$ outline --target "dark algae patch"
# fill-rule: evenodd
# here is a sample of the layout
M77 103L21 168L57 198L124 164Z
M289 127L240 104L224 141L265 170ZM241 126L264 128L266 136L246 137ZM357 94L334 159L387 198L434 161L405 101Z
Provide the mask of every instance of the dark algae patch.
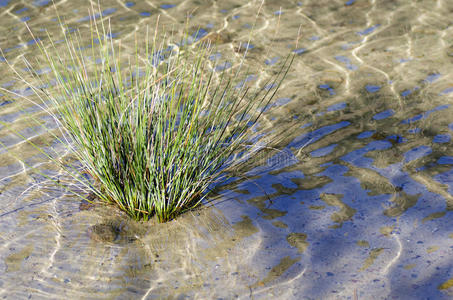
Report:
M370 246L369 242L368 242L364 240L360 240L356 242L357 245L361 247L369 248Z
M307 235L303 233L291 233L286 237L287 241L292 247L296 247L298 251L298 253L302 253L305 252L305 251L309 245L309 243L305 240L307 239Z
M29 257L32 254L34 247L32 244L28 245L18 252L11 254L5 258L5 263L7 267L5 272L13 272L18 271L20 270L22 265Z
M357 211L357 210L344 203L341 199L343 198L343 194L335 194L323 193L320 197L326 204L330 206L334 206L340 208L340 211L332 214L331 217L332 221L339 224L331 226L333 228L340 228L345 221L351 220L354 215Z
M378 256L382 254L384 250L384 248L372 248L370 252L368 257L363 264L359 271L364 271L374 264L375 260L379 257Z
M112 224L96 224L89 228L88 233L91 239L95 241L102 242L113 242L117 239L120 229L114 225Z
M450 279L443 283L438 286L439 291L440 290L444 290L449 289L453 287L453 278Z
M446 214L445 210L444 212L437 212L433 213L422 219L422 223L423 223L436 219L444 217Z
M291 267L295 264L300 261L300 257L296 258L292 258L288 256L284 256L277 265L271 268L266 276L266 277L252 285L251 288L263 287L272 282L278 279Z
M394 203L392 207L389 208L384 210L384 215L388 216L389 217L395 217L399 216L412 207L417 203L418 199L420 196L420 194L413 195L409 195L402 191L396 195L392 201Z

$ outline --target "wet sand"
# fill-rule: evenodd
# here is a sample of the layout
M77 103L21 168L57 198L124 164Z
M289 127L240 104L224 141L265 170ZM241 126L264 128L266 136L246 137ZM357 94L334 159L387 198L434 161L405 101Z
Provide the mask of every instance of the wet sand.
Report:
M250 69L249 81L262 85L289 52L298 54L285 81L258 125L269 146L236 171L238 176L216 190L209 204L165 224L134 222L111 206L89 205L47 182L33 168L57 176L62 173L40 153L12 133L11 128L40 145L50 145L62 156L71 156L47 131L30 120L30 115L52 129L55 125L45 112L20 97L12 97L0 91L0 122L0 140L9 150L0 149L0 296L9 299L72 299L159 299L210 298L272 299L450 299L453 295L453 106L453 1L413 1L320 0L316 1L265 1L253 32L245 63ZM133 53L135 31L143 34L148 26L153 27L159 14L163 32L182 30L189 13L191 33L202 27L200 38L216 40L218 49L212 60L233 68L239 64L261 1L189 1L102 1L102 15L111 18L115 41L121 39L122 53ZM44 27L56 38L61 36L50 1L16 1L0 0L0 45L9 61L17 68L23 68L22 56L35 57L39 51L24 26L24 20L39 37L45 39ZM88 28L88 1L56 1L60 13L72 27ZM31 91L18 81L0 57L0 86L32 98ZM49 72L44 66L39 66L40 73Z

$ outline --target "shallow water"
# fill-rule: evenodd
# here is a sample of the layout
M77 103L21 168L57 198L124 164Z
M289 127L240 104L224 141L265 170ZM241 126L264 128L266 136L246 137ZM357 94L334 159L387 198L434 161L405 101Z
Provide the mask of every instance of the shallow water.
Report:
M89 205L46 184L44 179L28 168L37 166L48 174L58 174L58 170L32 147L9 132L10 127L43 146L53 139L42 128L30 125L30 114L53 126L48 116L25 100L0 93L0 121L0 140L10 151L0 150L0 296L9 299L35 298L100 299L160 298L325 299L450 299L453 295L453 156L451 136L453 132L452 98L453 92L453 1L411 1L319 0L314 1L266 1L251 40L247 62L261 78L271 74L262 67L279 63L289 51L298 54L287 78L260 124L262 128L272 129L269 145L279 150L265 151L237 172L247 177L239 177L220 188L211 205L165 224L132 222L111 207ZM237 1L102 1L103 15L111 17L116 39L134 40L133 32L155 24L158 14L166 28L183 26L187 13L191 14L191 29L201 26L202 34L217 32L220 40L218 59L230 66L237 62L239 43L246 42L261 2ZM26 1L0 0L0 46L9 60L21 69L21 56L33 57L38 51L24 25L24 20L39 34L44 27L57 34L54 9L47 0ZM57 1L60 14L73 26L86 27L89 22L87 1ZM0 61L0 85L23 95L31 95L14 77L4 61ZM123 42L124 51L131 51L133 43ZM53 144L64 156L64 147ZM300 39L295 46L300 25Z

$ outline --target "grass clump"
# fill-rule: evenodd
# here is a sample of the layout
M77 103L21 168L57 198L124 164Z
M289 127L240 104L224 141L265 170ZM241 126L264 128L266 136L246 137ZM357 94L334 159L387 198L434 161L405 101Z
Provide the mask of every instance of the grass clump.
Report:
M241 67L220 71L209 58L213 48L208 42L198 41L190 44L190 37L187 33L175 44L167 37L157 42L157 32L145 35L145 41L141 43L135 42L135 51L125 62L120 43L111 39L110 24L92 17L89 44L85 44L78 30L72 32L59 21L65 36L62 49L49 35L44 39L35 39L44 59L37 62L39 66L47 65L52 71L45 75L34 73L34 77L46 90L29 83L17 72L41 100L43 106L59 125L60 134L55 133L54 137L67 145L81 164L81 169L62 164L59 158L46 154L100 199L114 204L133 218L147 220L155 215L160 222L171 220L176 216L199 205L229 168L238 163L235 154L249 155L253 147L249 142L251 129L275 94L291 63L291 58L287 58L275 77L263 85L271 88L253 88L247 84L238 84L242 74ZM89 179L84 180L83 173L90 174ZM30 70L32 64L25 60Z

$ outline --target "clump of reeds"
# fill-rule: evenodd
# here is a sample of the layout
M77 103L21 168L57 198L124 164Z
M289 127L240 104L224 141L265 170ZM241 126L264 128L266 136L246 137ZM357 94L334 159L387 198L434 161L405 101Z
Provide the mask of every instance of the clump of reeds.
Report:
M250 138L250 130L272 98L286 73L291 60L287 59L274 78L264 84L262 88L252 88L246 84L238 85L241 78L241 68L233 68L219 72L209 57L213 48L208 42L198 41L192 44L187 33L176 44L165 38L159 42L156 33L146 35L143 43L135 42L135 51L125 64L120 49L120 43L112 41L110 26L105 20L99 20L92 15L90 45L85 45L78 30L72 32L59 21L65 35L63 49L59 48L49 35L44 39L35 39L45 60L40 62L50 68L51 72L44 76L35 73L35 79L48 89L41 89L30 83L29 85L46 106L46 111L53 116L58 123L62 134L54 137L67 144L82 165L81 169L62 164L60 165L101 200L115 204L133 218L147 220L155 215L160 222L167 221L182 213L199 205L228 168L237 163L233 156L239 152L246 156L254 145L246 145ZM82 173L89 173L91 181L83 179ZM59 158L52 157L57 163ZM84 47L89 50L80 51Z

